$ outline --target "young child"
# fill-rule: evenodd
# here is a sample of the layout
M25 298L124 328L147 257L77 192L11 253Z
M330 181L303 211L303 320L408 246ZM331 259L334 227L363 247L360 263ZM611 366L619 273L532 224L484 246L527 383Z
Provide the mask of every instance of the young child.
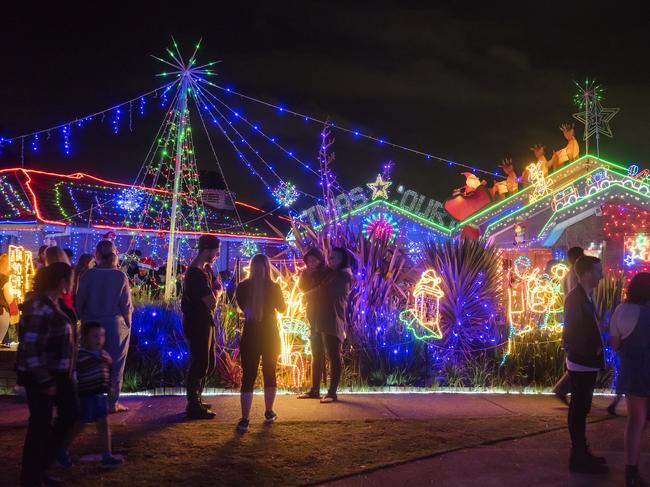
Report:
M107 466L116 466L122 464L123 460L112 455L110 431L108 421L108 391L109 387L112 361L110 355L103 349L105 341L105 331L102 325L96 322L86 322L81 325L81 345L79 349L76 367L81 413L81 422L74 433L79 434L86 423L95 423L103 446L102 465ZM59 462L63 465L71 465L69 452L66 450L60 454Z

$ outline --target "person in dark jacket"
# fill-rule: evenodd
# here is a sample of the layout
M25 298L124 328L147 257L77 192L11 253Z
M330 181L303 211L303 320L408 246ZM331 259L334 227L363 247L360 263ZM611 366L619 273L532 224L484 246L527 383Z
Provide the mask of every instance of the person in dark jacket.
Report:
M67 264L59 262L42 268L36 273L33 292L23 305L19 331L19 343L16 366L18 383L25 387L30 413L22 460L21 485L26 486L52 485L60 481L49 476L47 472L57 453L64 445L71 432L79 413L77 396L72 376L75 356L73 325L68 317L59 306L60 297L68 291L72 284L72 268ZM57 418L52 425L53 410L56 406Z
M306 302L306 315L311 328L311 334L310 338L312 357L312 385L309 391L298 396L299 399L320 399L320 386L323 375L323 369L325 357L322 335L318 331L316 311L316 305L317 293L310 293L308 292L318 287L323 281L327 274L326 262L323 254L318 248L313 248L306 252L303 259L306 265L306 267L301 276L299 282L299 288L304 294Z
M241 405L242 417L237 426L237 431L244 432L248 430L250 409L252 405L254 386L261 357L264 382L265 421L268 425L278 419L273 407L277 389L276 376L276 364L281 351L281 343L277 320L277 312L282 313L286 311L286 303L280 286L271 279L270 261L265 255L257 254L250 261L250 277L240 282L236 290L236 302L244 314L244 328L240 341L240 351L242 367Z
M639 272L631 281L627 289L627 301L619 305L613 314L610 325L610 335L613 348L618 352L620 360L620 370L616 391L618 396L625 394L627 408L627 424L624 438L626 463L626 486L638 486L646 484L639 474L638 465L647 419L650 394L650 357L648 351L650 347L650 272Z
M316 330L321 336L320 346L324 347L330 362L330 380L327 395L321 399L321 403L329 403L337 401L337 391L342 371L342 345L345 338L347 303L353 280L352 273L350 269L350 258L346 249L339 247L334 247L331 252L329 266L327 273L322 283L307 294L308 300L312 299L315 304L314 317L316 324ZM313 352L319 355L319 351Z
M208 376L214 371L216 364L216 343L214 318L221 289L215 287L215 279L212 268L220 252L220 241L212 235L202 235L198 241L198 254L185 273L181 303L181 310L183 315L182 324L185 337L188 343L190 363L187 374L186 383L187 401L186 412L189 419L213 419L216 415L211 409L211 405L203 402L201 397Z
M598 372L604 368L604 349L598 321L598 316L591 294L603 276L601 261L593 256L582 256L575 262L575 271L578 277L578 285L567 295L564 305L564 316L563 341L566 354L566 363L571 383L571 397L568 416L568 428L570 433L572 446L570 460L570 470L576 472L598 474L607 472L604 458L595 456L590 452L586 438L586 420L591 408L593 393Z

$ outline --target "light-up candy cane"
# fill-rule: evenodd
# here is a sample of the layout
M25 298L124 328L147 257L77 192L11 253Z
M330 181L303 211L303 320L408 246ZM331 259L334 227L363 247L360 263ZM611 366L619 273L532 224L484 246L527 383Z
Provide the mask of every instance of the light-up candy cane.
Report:
M399 318L402 323L413 332L415 338L422 340L433 339L441 339L443 335L440 325L440 314L439 309L440 299L444 297L444 293L440 286L442 280L432 268L424 271L413 292L414 300L413 307L404 310L400 313Z

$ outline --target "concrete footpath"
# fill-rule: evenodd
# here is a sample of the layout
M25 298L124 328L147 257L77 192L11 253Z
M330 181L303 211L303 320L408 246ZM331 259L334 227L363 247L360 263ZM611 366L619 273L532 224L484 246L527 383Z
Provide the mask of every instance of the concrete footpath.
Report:
M413 419L502 417L518 415L547 416L566 415L566 407L551 395L437 393L393 394L359 394L339 394L339 403L322 405L316 400L297 400L295 395L281 395L277 397L275 409L281 421L338 421L380 419ZM121 401L131 411L111 416L112 424L138 424L177 421L183 417L186 399L181 396L124 396ZM0 396L0 427L25 425L28 417L27 404L16 396ZM216 421L232 423L240 418L239 395L204 396L204 401L210 402L217 415ZM263 399L261 395L255 395L252 414L261 416L263 412ZM604 411L610 397L595 397L593 407Z

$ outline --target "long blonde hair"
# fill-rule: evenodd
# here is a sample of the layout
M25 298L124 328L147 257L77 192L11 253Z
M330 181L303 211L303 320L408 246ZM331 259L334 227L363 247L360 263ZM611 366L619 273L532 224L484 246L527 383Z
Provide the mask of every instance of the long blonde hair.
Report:
M261 321L263 317L264 307L265 291L266 287L271 280L271 266L268 257L262 254L257 254L251 259L249 281L251 282L250 287L250 299L244 309L245 318L248 320Z

